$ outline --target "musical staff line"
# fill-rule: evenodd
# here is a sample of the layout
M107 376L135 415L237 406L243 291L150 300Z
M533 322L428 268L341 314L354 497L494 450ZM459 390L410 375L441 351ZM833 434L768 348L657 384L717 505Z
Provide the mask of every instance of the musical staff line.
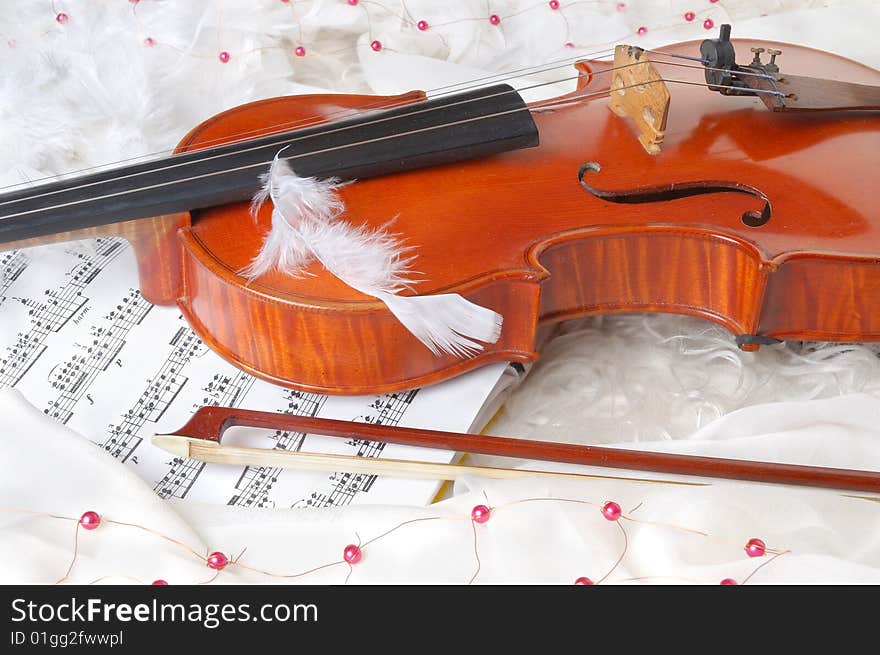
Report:
M246 466L235 486L237 493L231 497L227 504L232 506L257 507L275 506L269 499L269 494L282 472L282 468ZM314 417L318 415L326 400L326 396L317 394L290 390L286 395L288 405L281 413ZM305 433L276 431L268 437L275 442L273 448L278 450L299 451L305 438Z
M49 416L94 440L96 445L132 469L162 497L256 508L305 504L308 497L314 506L357 503L368 497L383 501L427 502L433 494L434 482L407 481L402 495L394 483L374 484L377 478L331 475L255 467L211 465L185 460L169 461L169 455L149 445L149 436L181 426L195 407L210 405L259 407L284 413L397 424L414 403L428 406L452 428L468 425L489 381L446 394L435 388L416 397L416 392L384 396L338 398L284 389L253 378L211 352L175 309L150 305L136 289L138 280L134 253L123 239L104 238L82 245L0 253L0 385L14 386ZM262 441L264 447L294 451L317 447L321 437L262 429L248 435ZM384 454L381 446L341 440L334 447L352 455L375 457Z
M0 386L15 386L45 352L47 336L61 330L73 316L77 314L89 299L83 292L101 271L125 249L125 242L118 238L95 239L95 251L94 255L77 254L79 261L68 273L66 283L54 289L45 289L43 299L20 297L10 298L26 307L32 327L28 333L19 332L13 345L7 346L5 355L0 361Z
M199 406L214 406L235 407L239 405L256 381L253 377L241 371L228 375L215 374L212 380L202 388L205 394ZM161 498L185 498L192 487L205 468L205 463L183 458L175 458L171 463L169 470L155 486L154 489Z
M328 480L334 486L329 493L314 492L305 502L305 506L314 507L345 506L351 504L357 494L369 492L378 476L374 475L345 473L332 473ZM387 394L376 398L368 407L375 412L358 418L365 422L384 425L398 425L403 416L416 397L418 390L412 390L405 392ZM352 439L346 443L356 448L355 456L360 457L379 457L386 446L384 443Z
M75 406L84 396L101 371L105 371L110 364L119 359L119 355L126 342L126 337L131 330L142 322L153 306L145 300L137 289L131 289L115 308L102 318L107 325L91 324L90 329L91 343L79 346L84 353L73 355L70 359L54 368L50 376L52 388L58 390L59 396L49 403L43 412L65 425L73 414Z
M122 461L126 461L144 439L140 434L147 422L155 424L160 419L189 379L181 373L191 359L204 350L205 346L192 330L186 327L180 327L169 343L172 349L155 374L147 381L148 385L134 404L124 415L120 423L109 426L109 436L100 446Z
M11 286L17 281L19 277L27 267L28 261L24 252L20 250L14 250L0 253L0 305L6 300L6 293Z

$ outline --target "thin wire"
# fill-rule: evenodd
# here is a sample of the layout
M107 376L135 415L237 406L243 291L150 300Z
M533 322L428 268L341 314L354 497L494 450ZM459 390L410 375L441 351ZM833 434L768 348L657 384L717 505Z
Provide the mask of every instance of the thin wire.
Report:
M481 571L476 524L469 515L449 515L445 516L423 517L406 521L370 540L362 543L360 537L357 533L359 547L363 549L368 545L384 538L403 526L420 521L437 520L468 520L472 527L474 551L477 567L469 582L473 582ZM66 516L24 509L0 507L0 512L17 513L68 521L76 521L72 558L65 575L54 583L59 584L68 579L77 560L78 550L79 519ZM229 564L253 572L276 578L297 578L319 570L330 568L347 562L339 560L318 566L303 572L294 574L278 574L243 564L239 561L247 547ZM207 558L185 544L143 525L102 518L106 523L132 527L164 538L174 545L181 547L203 561ZM580 499L574 499L550 497L537 497L516 500L490 507L492 512L505 507L536 501L550 501L562 503L573 503L600 507L598 503ZM623 518L636 523L643 523L698 534L715 541L726 543L734 543L731 539L715 537L709 534L683 527L670 524L643 522L624 516ZM779 550L767 549L767 553L774 553L739 583L744 585L760 570L781 556L793 552L789 550ZM622 561L629 547L628 534L619 521L618 526L624 536L624 549L615 564L596 584L603 582L615 571ZM218 578L222 570L216 570L210 578L196 584L209 584ZM624 582L672 576L648 576L639 578L629 578L617 582ZM94 580L90 584L112 576L103 576ZM483 494L489 504L489 499L484 490ZM346 579L351 575L351 565Z
M147 583L140 579L133 576L118 574L108 574L99 577L85 584L90 586L95 585L104 580L112 578L126 579L134 582L141 585L146 585Z
M154 535L189 551L194 555L203 560L208 559L193 548L187 544L179 540L147 527L139 524L115 520L105 519L107 523L119 525L125 527L129 527L138 529Z
M324 131L316 135L307 135L296 137L273 144L263 144L231 153L209 154L216 151L221 147L235 144L236 142L227 142L216 148L205 149L199 153L209 155L199 159L171 164L166 166L115 177L110 179L97 181L0 202L0 206L32 200L42 197L48 196L139 176L169 170L175 168L197 164L215 159L234 156L239 154L272 146L288 145L306 139L320 137L330 134L360 128L378 123L412 116L437 110L501 96L535 89L581 78L579 74L550 81L538 83L517 89L510 89L486 96L482 96L447 104L442 107L430 107L408 113L402 116L383 116L371 121L341 127ZM644 63L645 62L634 62L594 73L594 75L605 74ZM405 101L397 105L390 105L382 107L385 111L410 104ZM273 132L259 135L262 138L273 136ZM243 139L237 143L246 143L253 140L249 139ZM355 118L360 113L356 113L348 118ZM439 129L447 125L434 126ZM354 142L351 146L360 145ZM285 132L276 132L275 134L282 134ZM4 215L0 219L9 217ZM332 124L333 120L326 123ZM490 114L487 118L494 116ZM313 123L317 125L322 123Z
M740 584L743 585L747 583L751 578L763 568L771 563L778 558L792 551L785 550L775 554L774 556L768 559L758 566L745 578L744 578Z
M219 577L221 571L217 569L209 579L202 581L196 583L196 584L201 585L205 585L210 584Z
M617 525L620 529L623 536L624 543L622 551L612 567L603 577L596 581L596 585L603 583L606 579L610 577L615 570L616 570L623 560L628 551L629 543L627 534L621 523L618 520Z
M410 519L399 524L379 535L370 539L363 543L357 546L363 550L372 543L391 534L404 526L416 523L428 521L450 519L460 519L460 517L433 516L435 517L421 517L413 519Z
M475 581L481 570L482 565L478 547L478 538L476 522L472 520L471 525L473 533L473 547L476 564L476 568L473 574L467 584L470 585Z
M352 110L348 108L322 115L317 114L286 122L278 123L270 126L247 130L208 140L199 143L200 149L209 150L214 148L200 148L209 144L232 145L250 140L248 135L269 136L280 134L289 130L277 128L307 127L330 122L328 118L347 114L346 118L355 118L376 109L391 109L411 104L408 99L388 104L381 100ZM479 82L499 78L492 83L497 84L518 77L538 74L566 67L585 59L599 56L612 52L614 48L605 49L568 58L490 75L434 88L423 92L427 95L431 95L431 100L484 87ZM175 149L166 149L97 165L74 170L63 174L42 177L23 182L0 186L0 191L18 187L28 186L37 182L56 180L107 167L174 153Z
M708 61L701 57L697 57L673 53L666 53L662 51L653 50L649 49L642 49L647 53L664 55L666 56L694 61L704 64Z
M693 68L704 68L709 70L734 72L738 75L742 75L756 77L761 77L776 82L777 78L772 75L765 73L759 73L737 66L735 70L716 68L707 65L707 60L699 57L695 57L674 53L669 53L661 51L648 49L643 49L644 52L655 54L667 57L683 59L700 63L704 66L690 66Z
M64 575L53 584L58 585L62 583L69 577L78 557L78 540L79 530L81 525L79 521L76 522L75 527L73 550L72 558Z
M192 165L219 158L232 156L269 146L265 144L231 153L209 154L222 148L255 140L250 138L227 140L223 136L210 141L206 141L202 144L223 141L219 146L210 148L199 148L199 152L208 156L199 159L172 164L166 166L99 181L79 185L16 199L0 202L0 206L16 202L26 201L42 197L129 178L163 171L182 166ZM448 104L443 107L429 107L425 109L407 113L405 116L410 116L459 105L500 96L534 89L581 78L577 75L535 84L517 89L510 89L487 96L483 96ZM239 133L233 136L249 134L259 134L259 138L265 138L297 130L280 130L270 131L275 127L294 126L298 125L300 129L335 122L326 119L309 122L313 118L320 119L320 116L313 116L301 120L275 126L264 132L262 128ZM271 145L283 145L306 139L351 129L355 129L377 123L404 117L404 116L385 116L369 122L346 126L323 132L318 135L307 135L293 138ZM369 112L371 108L380 108L386 111L411 104L408 100L397 103L387 104L377 103L350 114L347 118L355 118ZM628 64L594 72L593 75L599 75L606 74L646 62L637 61ZM655 63L694 69L725 70L705 66L701 67L665 61L660 61ZM440 94L436 98L452 95L474 89L483 88L478 85L470 86ZM560 65L538 70L536 66L531 74L550 71L567 66ZM604 50L571 59L576 63L586 57L591 57L603 54ZM45 177L30 181L24 184L31 184L36 181L58 179L72 174L68 172L65 176ZM114 165L111 163L79 170L84 171L99 169ZM756 89L755 92L760 92L774 94L784 97L782 92ZM744 73L751 75L777 81L772 76L753 73ZM23 186L23 184L1 186L0 190ZM502 74L475 79L481 81L497 77ZM344 114L349 110L341 110L326 116ZM718 88L739 88L725 85L712 85ZM134 161L147 156L131 158L119 162ZM451 88L458 85L448 85L437 89ZM690 83L705 86L709 85L702 83ZM497 80L500 82L513 76ZM161 151L158 155L170 151Z
M651 60L655 63L686 68L717 71L726 71L729 69L723 69L707 66L701 66L665 61L661 61ZM739 75L762 78L774 82L778 81L774 76L764 73L759 73L752 71L738 69L734 72ZM656 54L695 60L700 61L699 59L664 53L660 52L656 52ZM656 51L645 51L653 53Z
M145 175L201 163L215 159L219 159L269 147L288 146L295 142L359 128L401 118L407 118L411 116L506 95L571 80L578 79L581 75L576 75L549 82L539 83L525 88L507 90L486 96L482 96L452 103L439 107L431 107L411 112L401 116L384 116L372 121L339 127L334 129L323 131L319 134L305 135L276 143L256 145L252 147L238 150L233 153L223 153L211 155L196 160L179 162L165 166L111 178L64 188L0 202L0 206L26 201L57 194ZM435 127L440 128L448 126L444 124ZM360 145L354 142L351 146ZM141 189L132 189L136 191Z
M526 106L494 113L427 127L341 145L324 148L283 158L287 161L344 149L454 126L502 116L524 111L532 111L586 98L602 96L636 87L643 87L649 84L663 82L705 87L710 87L705 83L664 78L657 79L583 94L575 94L539 102ZM215 171L203 174L98 196L0 216L0 221L26 215L88 203L193 181L227 173L267 166L272 162L259 162L252 164ZM27 201L65 191L71 191L97 184L103 184L139 175L145 173L137 173L129 175L67 188L3 202L0 205ZM193 163L197 163L225 155L215 155L215 156L193 162L186 162L150 171L154 172ZM785 93L769 90L753 89L754 92L785 97ZM317 136L371 124L366 123L361 125L349 126L330 131ZM440 108L430 108L404 115L410 116L416 113L431 111ZM711 85L715 88L739 88L725 85ZM294 138L293 141L314 137L315 135ZM268 147L268 145L262 145L241 152ZM447 106L475 101L475 98ZM376 120L389 120L400 117L395 116ZM280 146L287 142L280 142L271 146ZM536 86L557 83L548 82ZM512 91L504 91L489 97ZM604 72L619 70L612 68ZM631 66L636 64L626 64Z
M314 572L342 564L347 563L344 559L317 566L302 572L293 574L277 574L255 567L243 564L240 562L234 562L234 565L240 568L256 573L277 578L285 578L290 579L304 576Z

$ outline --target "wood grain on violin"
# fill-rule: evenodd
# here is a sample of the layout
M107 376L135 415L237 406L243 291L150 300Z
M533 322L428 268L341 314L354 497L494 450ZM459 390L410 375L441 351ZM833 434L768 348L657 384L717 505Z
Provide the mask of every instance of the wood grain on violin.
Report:
M394 218L393 229L415 248L416 294L455 292L504 316L501 338L471 359L433 355L378 301L353 290L315 264L302 279L271 272L250 283L239 274L259 249L270 222L270 208L264 207L255 221L240 202L160 218L134 236L145 296L155 302L177 302L199 336L221 355L248 372L282 385L330 393L380 392L428 384L492 361L529 361L536 358L535 335L539 324L607 312L672 312L702 317L723 325L749 349L769 339L880 340L880 214L874 188L880 164L880 115L874 112L770 112L760 97L718 95L705 88L700 67L663 66L662 54L653 59L672 97L660 153L647 155L632 124L608 111L609 63L584 62L579 90L532 111L541 145L363 180L340 189L349 221L380 227ZM245 131L376 104L377 98L321 95L283 98L254 103L221 114L194 129L179 146L185 152ZM778 62L789 73L880 86L880 72L834 55L790 45L737 40L737 49L768 45L783 50ZM699 54L698 42L664 48L666 53ZM586 161L595 164L581 186L577 173ZM386 102L419 102L423 96L414 94ZM119 224L101 229L124 234Z

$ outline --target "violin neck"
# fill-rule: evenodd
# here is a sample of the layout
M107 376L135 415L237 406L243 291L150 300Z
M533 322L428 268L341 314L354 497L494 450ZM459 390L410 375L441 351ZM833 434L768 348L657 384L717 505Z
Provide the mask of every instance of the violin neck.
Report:
M277 154L288 160L298 175L326 178L358 179L430 166L537 145L538 131L522 98L509 85L497 85L472 91L424 101L384 111L366 113L350 119L196 151L15 191L0 197L0 250L11 247L95 235L101 226L250 200L262 185L260 180Z

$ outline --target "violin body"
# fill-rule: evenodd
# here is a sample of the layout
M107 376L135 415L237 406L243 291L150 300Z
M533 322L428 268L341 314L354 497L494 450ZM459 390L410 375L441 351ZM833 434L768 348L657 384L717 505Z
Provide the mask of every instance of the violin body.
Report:
M340 189L349 222L379 227L394 219L390 229L415 249L413 294L457 293L504 316L501 338L471 358L433 354L400 324L381 302L352 289L314 263L303 278L272 272L249 282L239 273L256 255L270 224L270 206L253 218L245 202L115 225L111 229L130 238L137 253L144 296L155 303L178 304L195 331L213 349L240 368L277 384L316 392L346 394L389 391L431 384L493 361L534 361L540 329L551 323L587 315L628 312L668 312L702 317L726 327L747 350L779 338L842 341L880 340L880 215L875 190L880 163L880 115L876 112L774 113L755 97L729 97L709 92L704 85L668 84L672 100L661 153L648 155L629 122L608 111L608 95L583 96L609 87L608 62L582 62L577 91L534 113L541 145L473 160L357 181ZM196 127L178 146L182 152L244 132L306 117L339 115L340 110L422 100L418 92L396 97L325 95L286 97L252 103L221 114ZM786 72L879 85L880 72L836 56L796 46L739 39L736 48L780 47ZM584 162L597 163L583 181L616 197L616 202L589 192L577 179ZM702 82L700 69L676 68L674 78ZM684 182L707 190L702 195L680 196L674 190ZM767 203L769 221L753 227L746 223ZM695 54L699 43L666 47L668 53ZM652 195L651 201L629 202L637 195Z

